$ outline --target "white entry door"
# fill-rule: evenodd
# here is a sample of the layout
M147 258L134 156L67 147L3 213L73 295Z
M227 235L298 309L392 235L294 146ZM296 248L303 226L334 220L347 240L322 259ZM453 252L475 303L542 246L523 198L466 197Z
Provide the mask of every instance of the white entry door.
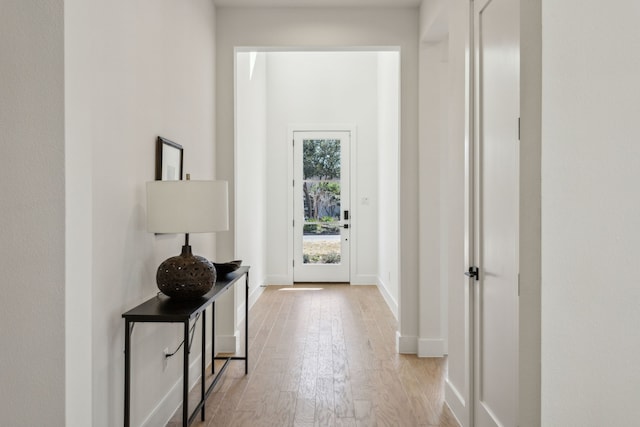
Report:
M324 131L322 132L294 132L294 257L294 282L350 282L349 255L350 251L349 172L349 156L350 132Z
M476 427L494 426L515 427L518 422L518 303L519 177L519 0L477 0L475 4L475 157L475 244L474 257L479 268L475 286L474 359L474 417Z

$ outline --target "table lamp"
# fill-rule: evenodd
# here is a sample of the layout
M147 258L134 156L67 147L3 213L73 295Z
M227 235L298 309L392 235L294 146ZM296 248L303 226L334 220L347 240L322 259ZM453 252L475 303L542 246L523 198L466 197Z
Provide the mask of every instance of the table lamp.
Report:
M165 260L158 268L156 277L157 285L162 293L176 299L188 299L197 298L205 294L214 286L216 279L216 271L214 265L203 256L193 255L189 241L189 234L221 231L228 230L228 183L224 181L207 181L189 180L188 174L186 181L157 181L147 182L147 231L157 233L185 233L185 242L180 255Z

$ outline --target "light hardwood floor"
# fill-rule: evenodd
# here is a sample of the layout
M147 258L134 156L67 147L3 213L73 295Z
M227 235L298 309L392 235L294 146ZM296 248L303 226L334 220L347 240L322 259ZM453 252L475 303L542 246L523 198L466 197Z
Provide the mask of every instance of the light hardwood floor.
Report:
M395 335L397 323L375 286L322 285L315 284L290 287L268 286L249 313L249 374L244 376L244 362L233 361L207 401L206 421L197 420L191 425L196 427L251 426L433 426L451 427L459 425L443 402L446 364L444 360L397 354L395 350ZM169 426L179 426L180 422L172 421Z

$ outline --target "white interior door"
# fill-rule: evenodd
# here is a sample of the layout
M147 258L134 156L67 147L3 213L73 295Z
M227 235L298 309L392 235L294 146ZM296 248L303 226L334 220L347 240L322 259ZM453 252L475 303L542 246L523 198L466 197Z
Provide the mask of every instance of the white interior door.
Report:
M474 379L474 410L475 426L516 426L518 421L518 320L519 144L519 0L477 0L475 4L475 76L476 80L475 137L476 172L474 213L475 217L475 248L474 255L479 272L475 290L474 355L475 360Z
M350 282L349 256L350 252L349 163L350 132L323 131L321 132L294 132L294 234L294 282Z

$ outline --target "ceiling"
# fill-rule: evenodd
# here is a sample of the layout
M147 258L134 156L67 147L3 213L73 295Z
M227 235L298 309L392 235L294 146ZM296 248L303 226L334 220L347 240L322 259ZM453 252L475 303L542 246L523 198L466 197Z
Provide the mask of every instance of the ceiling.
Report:
M422 0L214 0L215 5L223 7L320 7L329 7L333 8L342 7L353 7L357 8L364 7L418 7Z

